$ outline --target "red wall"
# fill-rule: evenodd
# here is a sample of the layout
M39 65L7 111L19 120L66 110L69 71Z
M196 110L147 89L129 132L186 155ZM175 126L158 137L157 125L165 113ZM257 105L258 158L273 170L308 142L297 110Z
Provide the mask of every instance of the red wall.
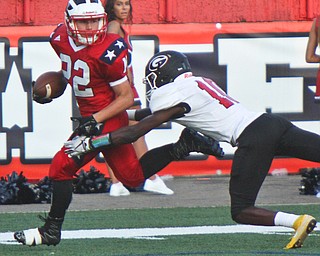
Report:
M316 14L320 13L320 0L241 0L216 1L210 0L186 0L182 1L174 0L132 0L134 15L134 23L138 24L177 23L201 23L224 22L245 22L276 21L303 21L312 19ZM63 12L66 6L67 0L58 0L54 1L50 0L4 0L0 10L0 26L35 25L55 25L63 21L64 16Z

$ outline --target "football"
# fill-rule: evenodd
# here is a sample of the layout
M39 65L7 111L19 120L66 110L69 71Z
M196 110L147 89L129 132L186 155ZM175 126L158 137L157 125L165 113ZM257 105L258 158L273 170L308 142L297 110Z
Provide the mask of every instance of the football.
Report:
M42 74L37 78L33 85L33 96L42 99L51 99L60 97L64 92L68 83L61 72L50 71Z

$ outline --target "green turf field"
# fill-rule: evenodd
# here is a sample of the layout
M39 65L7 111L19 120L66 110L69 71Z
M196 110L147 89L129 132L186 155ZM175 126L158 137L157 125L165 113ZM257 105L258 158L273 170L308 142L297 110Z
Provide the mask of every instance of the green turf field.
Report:
M236 229L229 213L229 207L217 207L213 208L172 208L150 209L129 209L98 211L69 212L66 217L63 230L73 231L84 237L90 237L90 232L95 229L110 229L101 231L102 234L116 233L115 238L99 238L63 239L58 246L45 246L31 247L13 244L0 244L0 255L12 255L16 256L31 255L57 255L65 256L72 255L76 256L83 255L116 255L120 256L134 255L145 256L186 255L271 255L320 255L320 231L313 232L306 241L304 247L296 250L286 250L282 249L289 240L291 232L272 232L268 234L232 233ZM35 213L8 213L0 215L0 241L2 241L1 234L27 228L33 228L41 224ZM268 207L275 209L302 214L307 212L320 220L319 205L299 205L295 206ZM217 230L224 230L225 225L232 225L226 233L203 234L204 226L219 226ZM169 229L156 229L156 234L160 230L172 231L181 230L189 232L181 234L147 235L147 230L153 231L157 228L164 228L173 227ZM194 232L195 227L199 227L200 233ZM87 231L75 232L81 229L91 230ZM122 238L127 234L132 234L126 238Z

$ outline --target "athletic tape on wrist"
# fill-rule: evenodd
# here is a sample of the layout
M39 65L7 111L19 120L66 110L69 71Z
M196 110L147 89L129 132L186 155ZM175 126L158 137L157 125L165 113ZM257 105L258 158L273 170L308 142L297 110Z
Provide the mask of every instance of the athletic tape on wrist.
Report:
M97 137L93 137L91 140L91 144L93 148L96 148L94 149L101 147L111 145L110 135L108 132L107 134Z

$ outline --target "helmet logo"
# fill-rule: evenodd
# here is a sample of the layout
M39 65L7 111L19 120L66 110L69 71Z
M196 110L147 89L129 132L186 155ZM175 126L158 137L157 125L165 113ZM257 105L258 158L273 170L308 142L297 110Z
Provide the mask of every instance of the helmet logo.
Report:
M158 56L152 60L149 64L149 70L151 71L155 71L160 68L164 66L167 62L168 60L168 56L164 55L160 55Z

